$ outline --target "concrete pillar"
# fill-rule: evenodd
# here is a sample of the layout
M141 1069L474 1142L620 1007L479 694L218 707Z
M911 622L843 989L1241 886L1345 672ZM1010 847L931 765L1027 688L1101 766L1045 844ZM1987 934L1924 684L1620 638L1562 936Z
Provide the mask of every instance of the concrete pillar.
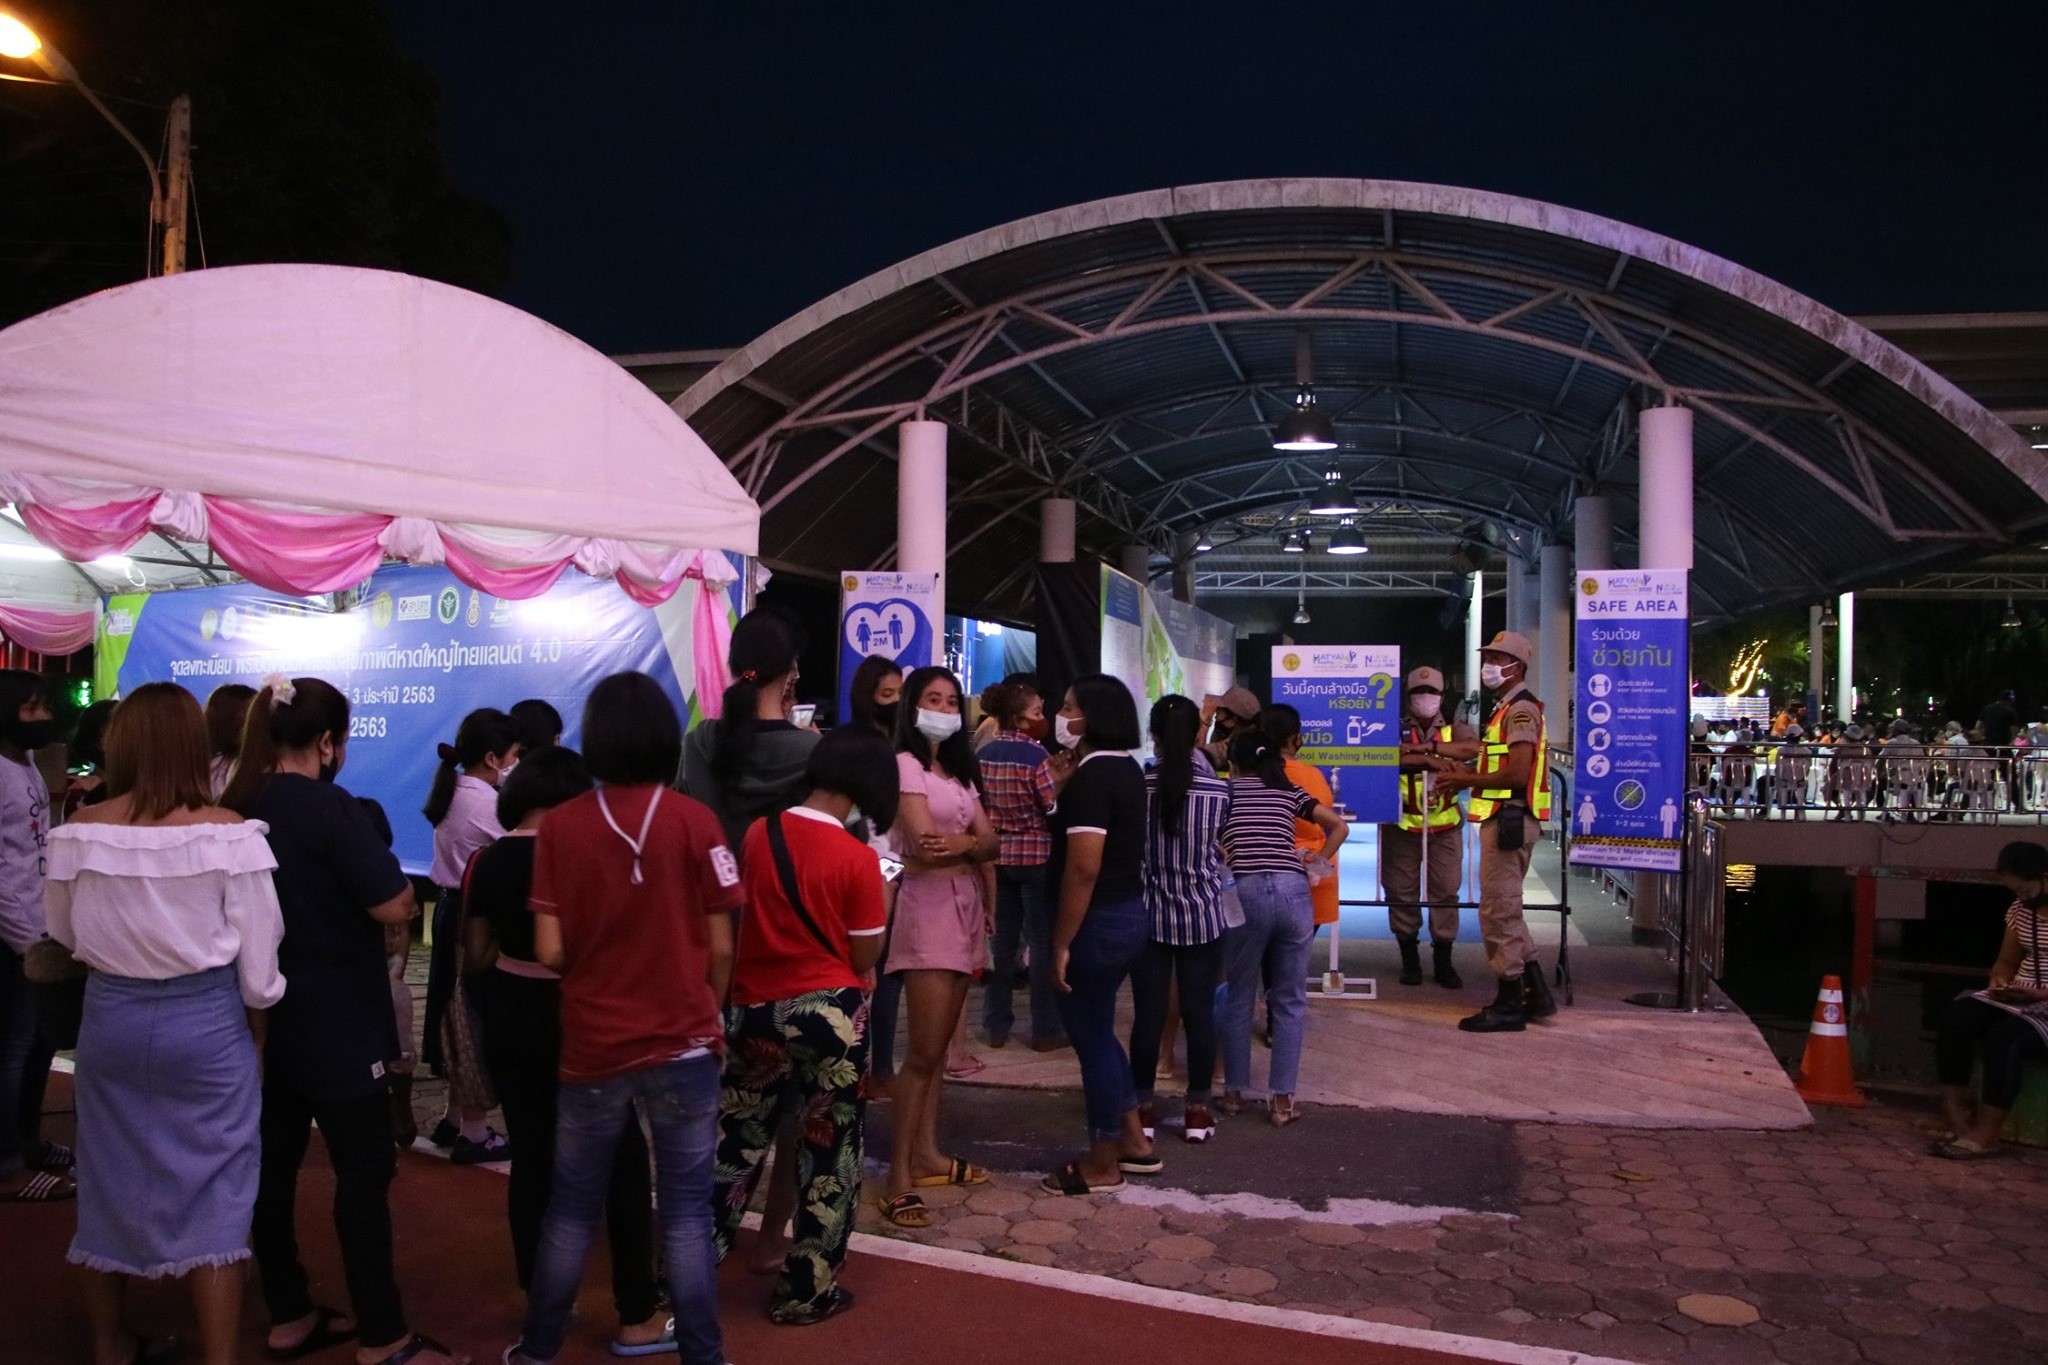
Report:
M1853 719L1856 709L1853 675L1854 665L1854 623L1855 597L1851 591L1840 594L1837 610L1838 622L1837 714L1845 722Z
M1645 409L1640 415L1639 458L1639 521L1640 569L1693 569L1694 559L1693 414L1689 408L1670 406Z
M1150 549L1143 545L1127 545L1121 550L1119 568L1126 575L1136 579L1142 586L1150 583Z
M908 573L936 572L940 576L932 610L934 630L940 641L934 646L943 658L944 619L946 610L947 500L947 426L941 421L911 420L899 426L898 497L898 571Z
M1571 651L1572 643L1572 549L1561 545L1550 545L1543 548L1540 559L1540 637L1536 686L1551 715L1554 742L1565 742L1572 691Z
M1465 623L1464 656L1465 669L1463 680L1464 696L1475 696L1479 690L1479 651L1486 639L1483 626L1484 580L1483 571L1475 571L1469 577L1469 597Z
M1523 633L1528 622L1524 604L1526 579L1522 562L1513 555L1504 557L1504 610L1503 629Z
M1612 502L1608 496L1587 494L1577 498L1574 505L1574 537L1575 565L1578 570L1607 570L1613 568L1612 529Z
M1820 707L1825 688L1824 664L1825 632L1822 622L1824 610L1818 603L1809 607L1809 664L1806 701L1809 727L1820 719Z
M1541 609L1540 582L1537 566L1510 555L1505 563L1507 604L1506 629L1522 634L1537 651L1538 667L1532 671L1530 682L1532 689L1541 682L1540 660L1543 631Z
M1200 538L1197 532L1183 532L1177 537L1174 554L1172 577L1172 591L1175 598L1184 603L1192 604L1195 599L1195 565L1197 553L1195 547Z
M1046 563L1072 563L1076 556L1076 503L1070 499L1053 497L1041 501L1041 542L1040 561Z

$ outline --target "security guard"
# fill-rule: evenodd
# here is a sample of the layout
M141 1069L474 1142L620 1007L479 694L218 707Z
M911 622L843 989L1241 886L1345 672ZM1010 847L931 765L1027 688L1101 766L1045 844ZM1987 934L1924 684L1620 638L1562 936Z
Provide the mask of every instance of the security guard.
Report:
M1440 780L1443 786L1472 789L1466 820L1480 826L1480 921L1486 953L1499 984L1496 999L1480 1012L1460 1021L1459 1028L1471 1032L1523 1031L1527 1019L1554 1015L1556 1008L1524 918L1523 887L1532 851L1550 807L1543 705L1524 685L1535 656L1529 641L1519 633L1502 631L1481 650L1481 683L1496 698L1496 707L1486 727L1478 770L1446 773Z
M1400 754L1401 811L1398 823L1379 826L1379 857L1390 922L1401 954L1401 985L1420 985L1422 978L1419 945L1423 903L1428 904L1436 984L1454 990L1463 984L1451 961L1458 930L1464 818L1452 789L1441 785L1441 775L1477 759L1482 749L1471 727L1443 716L1443 674L1425 665L1407 674ZM1425 847L1427 856L1426 886L1423 879Z

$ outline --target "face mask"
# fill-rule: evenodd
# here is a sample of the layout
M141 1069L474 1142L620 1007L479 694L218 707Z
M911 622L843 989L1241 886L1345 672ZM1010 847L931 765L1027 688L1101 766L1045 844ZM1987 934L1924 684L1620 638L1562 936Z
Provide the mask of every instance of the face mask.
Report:
M1489 690L1500 690L1506 681L1504 668L1498 664L1486 663L1481 666L1480 674L1482 685Z
M18 721L11 727L11 737L26 751L38 750L49 746L56 739L56 723L52 720Z
M919 732L934 743L941 743L957 734L962 726L962 718L958 713L934 711L919 707L915 724Z
M893 736L897 731L901 707L900 700L879 704L873 707L874 722L887 733Z
M1054 738L1059 747L1063 749L1070 749L1076 747L1085 734L1085 721L1080 727L1063 715L1059 715L1054 718Z
M1035 718L1027 718L1020 723L1020 731L1035 740L1042 741L1051 733L1051 726L1042 714Z
M1419 719L1433 719L1439 714L1441 707L1441 695L1432 693L1415 693L1410 695L1410 708L1413 715Z

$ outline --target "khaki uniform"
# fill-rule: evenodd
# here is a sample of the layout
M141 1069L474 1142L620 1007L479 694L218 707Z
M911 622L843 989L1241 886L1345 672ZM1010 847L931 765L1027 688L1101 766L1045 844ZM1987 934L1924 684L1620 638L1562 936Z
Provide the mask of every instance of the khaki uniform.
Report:
M1524 918L1523 890L1535 840L1540 836L1541 821L1532 805L1521 848L1503 852L1497 845L1503 826L1513 817L1497 811L1478 821L1480 844L1480 891L1479 914L1482 938L1490 967L1498 978L1516 978L1537 958L1537 950ZM1498 724L1500 744L1530 743L1541 756L1545 741L1542 708L1526 687L1519 687L1500 702L1492 726Z
M1430 827L1427 840L1428 867L1427 898L1423 894L1424 837L1420 829L1406 829L1396 824L1379 825L1379 853L1382 882L1387 896L1390 928L1400 937L1420 937L1423 904L1428 904L1431 940L1448 944L1456 939L1459 926L1459 897L1463 871L1463 822ZM1404 743L1427 744L1444 726L1440 720L1426 724L1411 717L1403 717ZM1460 721L1449 724L1453 743L1468 743L1477 739L1474 730ZM1454 791L1436 804L1455 808Z

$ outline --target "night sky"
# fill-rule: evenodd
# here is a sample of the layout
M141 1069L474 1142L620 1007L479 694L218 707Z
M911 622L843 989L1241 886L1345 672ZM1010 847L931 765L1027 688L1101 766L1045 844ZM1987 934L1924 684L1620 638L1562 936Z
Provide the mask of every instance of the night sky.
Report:
M1290 174L1444 181L1539 198L1637 223L1731 258L1849 312L2048 309L2048 3L1903 5L1781 0L1773 4L1214 4L762 3L397 0L400 36L442 82L444 137L456 179L509 212L521 239L511 300L610 352L738 345L858 277L966 233L1072 203L1176 184Z

